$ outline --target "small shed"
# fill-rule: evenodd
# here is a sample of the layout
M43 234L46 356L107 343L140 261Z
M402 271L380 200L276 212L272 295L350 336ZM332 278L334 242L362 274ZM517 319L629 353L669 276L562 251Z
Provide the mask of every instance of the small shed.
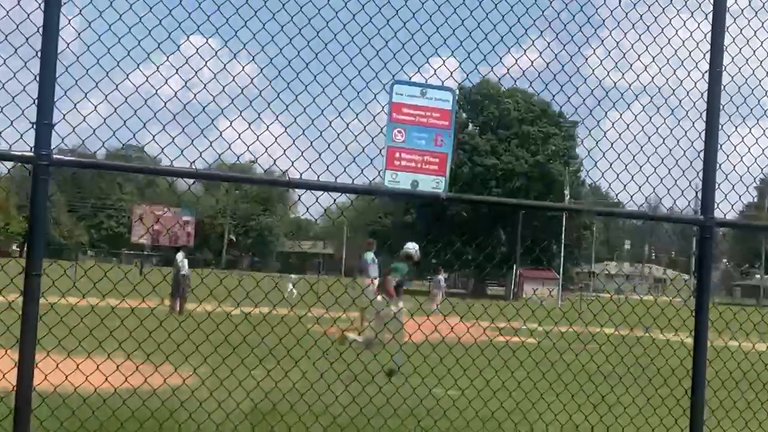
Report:
M517 297L530 298L528 297L551 298L556 297L560 278L558 274L551 268L523 268L518 271L517 284Z

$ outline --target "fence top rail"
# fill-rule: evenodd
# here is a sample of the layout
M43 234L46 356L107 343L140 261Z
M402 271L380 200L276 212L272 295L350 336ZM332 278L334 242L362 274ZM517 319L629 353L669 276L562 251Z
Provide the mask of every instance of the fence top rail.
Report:
M237 183L333 193L408 198L420 200L438 200L455 203L491 205L560 212L587 213L600 216L694 225L698 226L704 223L701 217L690 215L653 214L646 211L575 204L539 201L511 198L451 193L438 194L418 191L390 189L382 186L369 184L365 185L326 181L252 174L242 174L182 167L145 165L53 155L49 163L54 166L119 172L221 182ZM0 154L0 160L27 164L36 162L36 156L29 152L21 152L2 150Z
M768 231L768 223L764 222L751 221L745 220L730 219L724 218L715 218L714 225L720 228L743 229Z

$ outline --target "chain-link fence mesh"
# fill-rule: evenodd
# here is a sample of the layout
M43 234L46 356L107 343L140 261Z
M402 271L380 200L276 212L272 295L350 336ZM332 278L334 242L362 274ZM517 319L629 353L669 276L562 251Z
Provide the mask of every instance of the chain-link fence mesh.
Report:
M764 242L760 231L717 229L713 261L700 263L700 237L727 218L758 224L767 220L764 137L766 6L739 0L728 8L718 181L714 215L698 216L707 197L703 151L713 5L674 1L584 1L272 2L174 2L73 0L60 7L52 159L44 153L38 87L44 79L43 1L0 0L0 155L4 161L0 183L0 353L0 426L23 431L16 376L23 343L22 302L34 302L28 250L41 225L48 226L39 315L24 315L27 322L38 322L32 424L35 430L145 431L168 430L449 430L646 431L687 429L691 416L692 353L698 268L712 268L712 294L707 411L708 430L763 430L761 352L765 350ZM438 199L384 189L390 84L397 79L446 86L455 91L457 114L447 194ZM47 217L31 222L34 182L51 165Z

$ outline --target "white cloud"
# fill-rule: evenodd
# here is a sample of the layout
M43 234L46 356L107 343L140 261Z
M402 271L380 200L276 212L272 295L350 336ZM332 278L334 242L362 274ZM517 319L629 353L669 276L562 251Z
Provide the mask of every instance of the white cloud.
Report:
M4 0L0 0L0 21L3 25L3 33L7 43L17 46L27 45L31 48L37 50L40 45L40 35L43 19L43 12L42 1ZM77 43L81 28L80 1L68 1L62 8L62 15L60 19L60 50L73 43Z
M718 203L721 211L728 216L734 216L741 208L743 203L750 200L750 197L754 196L754 187L762 176L768 173L768 120L764 118L755 124L741 123L735 126L731 121L723 126L719 158L718 188L720 193L718 197Z
M243 93L243 89L256 85L259 74L259 68L247 58L247 53L234 55L223 47L223 43L218 39L205 37L198 35L192 35L183 40L176 52L155 62L146 62L129 74L125 81L118 87L123 94L136 91L147 97L157 96L162 102L175 101L184 104L193 102L204 104L216 101L219 106L228 107L232 100Z
M237 161L242 162L255 161L258 167L262 170L274 168L287 173L292 177L298 177L305 176L310 166L309 162L302 153L311 145L301 137L298 142L291 137L285 127L273 114L265 115L246 111L231 119L223 116L218 118L215 122L215 136L210 136L212 145L201 152L200 156L209 164L220 158L227 161Z
M601 32L601 41L588 55L582 70L588 81L596 79L619 98L604 103L611 106L606 115L585 139L586 164L596 166L587 173L590 179L598 181L631 205L641 205L646 194L659 194L667 205L686 206L699 187L705 118L711 5L706 3L688 7L682 2L672 2L664 6L640 1L628 9L606 4L598 11L608 30ZM762 61L768 54L764 44L768 39L768 29L758 24L766 18L766 10L749 12L747 4L738 3L730 12L726 50L717 197L719 216L734 216L749 197L756 182L766 170L768 142L768 124L765 120L768 83L768 70Z
M72 126L72 132L66 135L69 144L84 142L93 149L133 142L145 145L150 154L161 156L166 163L181 166L204 167L219 160L244 162L255 161L260 169L277 168L293 177L368 184L379 176L386 115L377 97L352 101L344 110L317 113L309 109L296 110L291 93L280 94L279 103L289 107L278 113L272 111L266 97L277 92L266 81L250 52L231 52L220 39L191 35L179 41L178 48L168 55L156 52L147 55L148 59L122 76L112 76L103 80L70 110L66 112L62 122ZM316 196L313 200L301 203L314 214L321 212Z
M384 155L385 139L384 134L387 121L387 113L384 105L378 97L368 102L363 110L344 109L340 115L331 121L330 134L326 133L325 138L331 143L331 150L340 156L339 172L346 181L357 183L367 183L379 180L380 174L384 164L383 155Z
M110 88L95 90L64 118L74 126L77 138L99 137L103 139L115 138L118 143L134 140L147 146L148 151L161 156L173 165L202 167L219 160L247 162L254 159L260 168L276 167L294 177L366 183L377 178L383 144L383 134L386 118L382 105L375 99L366 104L351 105L333 117L325 114L314 116L303 110L292 116L287 110L278 115L269 109L263 95L270 85L264 82L257 64L243 60L252 57L249 53L233 53L218 39L192 35L181 41L177 50L168 55L149 55L155 61L145 61ZM103 140L94 140L99 146Z
M143 104L159 107L166 106L171 103L181 106L191 103L203 105L213 102L222 109L231 109L234 100L248 91L255 92L258 88L259 67L250 60L250 54L246 52L232 53L218 38L208 38L198 35L191 35L183 40L176 51L169 55L146 61L133 71L109 94L100 101L117 107L126 102L136 108L134 99Z
M612 28L603 34L601 39L602 43L588 56L585 71L587 75L597 77L610 85L643 92L648 86L665 87L692 91L706 87L706 75L709 46L707 16L704 12L686 13L671 6L665 10L653 5L649 7L640 5L639 8L621 16L611 15L605 23ZM650 25L644 24L652 20Z
M0 0L0 101L4 101L0 105L0 147L15 150L28 150L32 148L34 133L32 123L35 117L35 101L37 94L37 77L39 70L39 52L41 44L41 28L43 19L42 2L18 0ZM63 7L60 22L59 54L60 62L66 65L78 51L81 46L79 36L83 24L78 1L70 1Z
M422 66L417 72L411 75L410 79L414 81L427 83L435 85L442 85L457 88L459 84L463 82L466 77L466 73L462 70L460 61L455 57L451 56L447 57L442 57L436 56L428 59L427 63Z
M522 78L526 73L533 74L542 72L553 59L553 51L551 47L551 42L544 38L534 40L525 46L513 48L501 57L499 63L491 68L481 68L481 73L501 81L508 78L517 79Z
M177 50L167 56L156 53L150 54L148 59L116 83L112 77L104 80L82 100L66 113L61 124L69 125L73 132L64 136L70 144L79 141L98 149L113 139L119 144L137 142L147 146L148 150L175 164L184 166L206 164L207 160L189 156L190 152L204 153L213 145L204 139L206 129L219 126L213 122L222 111L230 117L246 109L254 109L254 102L260 89L259 70L248 52L232 53L218 38L208 38L198 35L190 35L181 41ZM265 104L261 104L262 110L266 110ZM212 116L208 111L216 111Z
M696 185L700 175L701 163L697 148L693 146L679 146L681 142L693 144L699 137L704 122L695 122L687 118L677 119L672 108L664 103L647 96L641 96L624 111L610 111L598 126L598 130L585 140L588 163L594 163L594 168L587 172L589 179L605 185L623 202L634 207L642 206L649 195L658 195L667 206L674 203L681 207L686 207L692 199L697 189Z

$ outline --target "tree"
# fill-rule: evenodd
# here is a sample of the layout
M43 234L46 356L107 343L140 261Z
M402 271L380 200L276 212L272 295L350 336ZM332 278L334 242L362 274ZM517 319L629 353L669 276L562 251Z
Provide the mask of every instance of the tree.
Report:
M274 266L276 252L284 236L284 225L286 220L290 219L290 208L296 200L295 194L288 190L271 187L254 186L241 184L203 181L196 185L200 187L195 194L198 212L198 226L195 249L201 255L211 257L218 256L224 247L225 233L229 245L227 254L256 257L268 268ZM257 173L254 163L237 163L217 162L209 167L210 170L244 174L257 174L271 176L283 176L284 174L275 172Z
M760 268L761 252L763 235L757 234L753 231L743 230L732 230L728 238L728 245L727 245L729 261L738 267L751 266L749 267ZM758 182L755 187L756 193L756 200L747 202L739 213L737 219L742 221L757 222L768 222L768 213L765 212L768 196L768 176L763 176Z
M470 87L460 87L458 97L459 115L457 119L458 132L450 186L451 192L546 201L563 202L566 177L569 181L571 198L582 198L584 186L581 177L581 163L576 152L577 145L576 124L542 98L520 88L503 88L499 83L486 79ZM462 246L458 248L439 248L435 259L455 268L473 269L476 294L484 294L483 278L491 276L502 277L511 269L515 248L517 209L484 205L453 205L426 203L417 209L418 219L429 224L432 240ZM523 249L524 261L529 264L554 266L559 259L558 249L562 221L559 213L551 216L525 217L523 225L529 249ZM580 244L584 234L580 218L570 217L568 223L568 245ZM566 260L573 262L576 258L571 247Z
M498 82L483 80L471 87L459 87L458 100L457 132L449 191L457 193L563 202L567 171L572 199L581 199L585 186L581 176L581 163L577 154L576 123L569 120L546 101L531 93L518 88L505 89ZM518 210L505 206L382 199L357 197L327 212L324 226L333 225L338 232L341 227L328 221L347 220L351 244L361 243L363 237L369 236L378 240L381 245L393 245L391 253L405 241L416 241L422 244L424 271L431 271L431 263L440 264L455 271L470 271L477 282L476 293L482 295L486 288L481 282L487 277L504 277L514 263ZM558 260L562 213L523 218L527 247L522 253L526 264L554 266ZM585 234L584 221L572 215L568 220L568 246L581 245ZM577 253L570 247L566 259L574 263ZM332 237L340 238L336 231Z
M595 262L612 261L623 249L625 239L629 239L627 235L627 221L618 218L604 217L594 217L585 214L584 218L588 230L592 229L591 224L594 224L595 245ZM624 204L597 184L588 184L584 192L583 204L591 206L609 208L624 208ZM591 241L583 243L582 254L582 261L586 262L587 257L591 257Z
M319 226L315 220L305 218L298 216L292 216L284 220L282 230L284 238L291 240L314 240L319 238Z
M690 259L692 252L692 242L696 233L695 228L688 225L645 220L615 220L610 222L611 226L602 227L607 232L604 236L598 233L598 238L611 243L608 248L601 250L597 246L596 261L618 259L636 263L654 264L684 273L690 272ZM662 202L661 198L655 195L651 195L646 198L641 209L651 214L673 214L677 215L694 214L698 209L697 198L693 199L690 205L683 210L673 206L666 208ZM631 247L629 251L625 251L623 244L625 240L630 240ZM600 257L600 253L607 253L604 257Z
M6 233L9 239L19 241L22 254L26 246L26 233L27 227L26 220L29 213L29 202L31 190L31 183L30 170L26 167L19 164L10 169L8 174L3 180L3 187L5 196L3 201L6 207L4 211L5 216L10 222L6 228ZM56 256L60 255L75 245L87 244L88 237L82 226L69 210L67 205L66 198L62 193L62 185L52 180L49 190L49 251L49 255ZM56 171L52 170L52 178Z
M581 165L577 152L576 124L565 117L563 113L555 110L550 103L527 91L517 88L504 89L499 83L484 79L472 87L459 87L458 105L460 112L457 120L459 132L452 171L451 188L453 192L471 193L541 200L561 200L567 167L573 179L580 179Z
M13 184L11 176L5 176L0 179L0 240L12 242L22 242L25 236L27 223L26 218L26 214L20 214L18 210L19 206L17 200L17 195L13 193Z
M49 207L49 212L51 221L49 233L49 250L53 250L53 255L71 257L82 247L88 245L89 241L89 236L83 224L78 220L76 215L72 214L68 208L65 197L59 190L57 185L53 184Z
M408 208L405 202L382 197L356 196L347 201L343 201L327 208L320 220L319 237L332 243L340 255L343 245L344 227L346 223L347 239L347 275L357 263L355 257L359 257L362 253L365 240L371 238L377 240L379 254L383 256L382 264L386 264L387 260L394 256L406 241L413 238L412 218L407 216Z
M181 192L174 187L172 180L161 177L135 174L85 170L69 168L55 168L52 172L52 184L56 185L57 195L61 196L58 206L57 217L64 222L70 219L63 218L65 211L71 213L76 223L81 225L89 248L106 250L137 249L141 247L130 243L131 213L133 206L140 204L161 204L171 206L179 205ZM143 146L128 144L120 147L107 150L102 158L110 161L145 165L160 166L163 161L150 155ZM97 159L97 155L83 146L56 151L59 155L82 158ZM81 242L84 237L80 236L76 241L67 241L67 243ZM79 232L73 225L68 231Z
M209 182L187 183L156 176L55 167L51 170L50 209L51 224L50 235L51 245L70 250L83 247L106 250L140 249L144 246L130 244L131 210L136 204L156 204L174 207L183 206L197 212L195 252L203 257L211 257L221 252L225 229L229 238L236 239L231 250L234 254L254 256L267 263L273 263L275 252L288 230L296 231L295 235L315 235L312 222L291 216L289 208L297 201L293 191L267 187L258 187L231 183ZM19 231L23 225L23 216L28 213L30 178L26 167L19 165L12 168L0 186L4 195L0 194L0 235L13 238L24 237ZM128 144L117 148L108 149L102 156L105 160L133 164L161 166L163 160L150 154L143 146ZM285 174L271 171L260 173L255 171L253 163L235 163L217 162L207 169L245 174L280 176ZM56 150L58 155L96 160L100 156L83 146Z

